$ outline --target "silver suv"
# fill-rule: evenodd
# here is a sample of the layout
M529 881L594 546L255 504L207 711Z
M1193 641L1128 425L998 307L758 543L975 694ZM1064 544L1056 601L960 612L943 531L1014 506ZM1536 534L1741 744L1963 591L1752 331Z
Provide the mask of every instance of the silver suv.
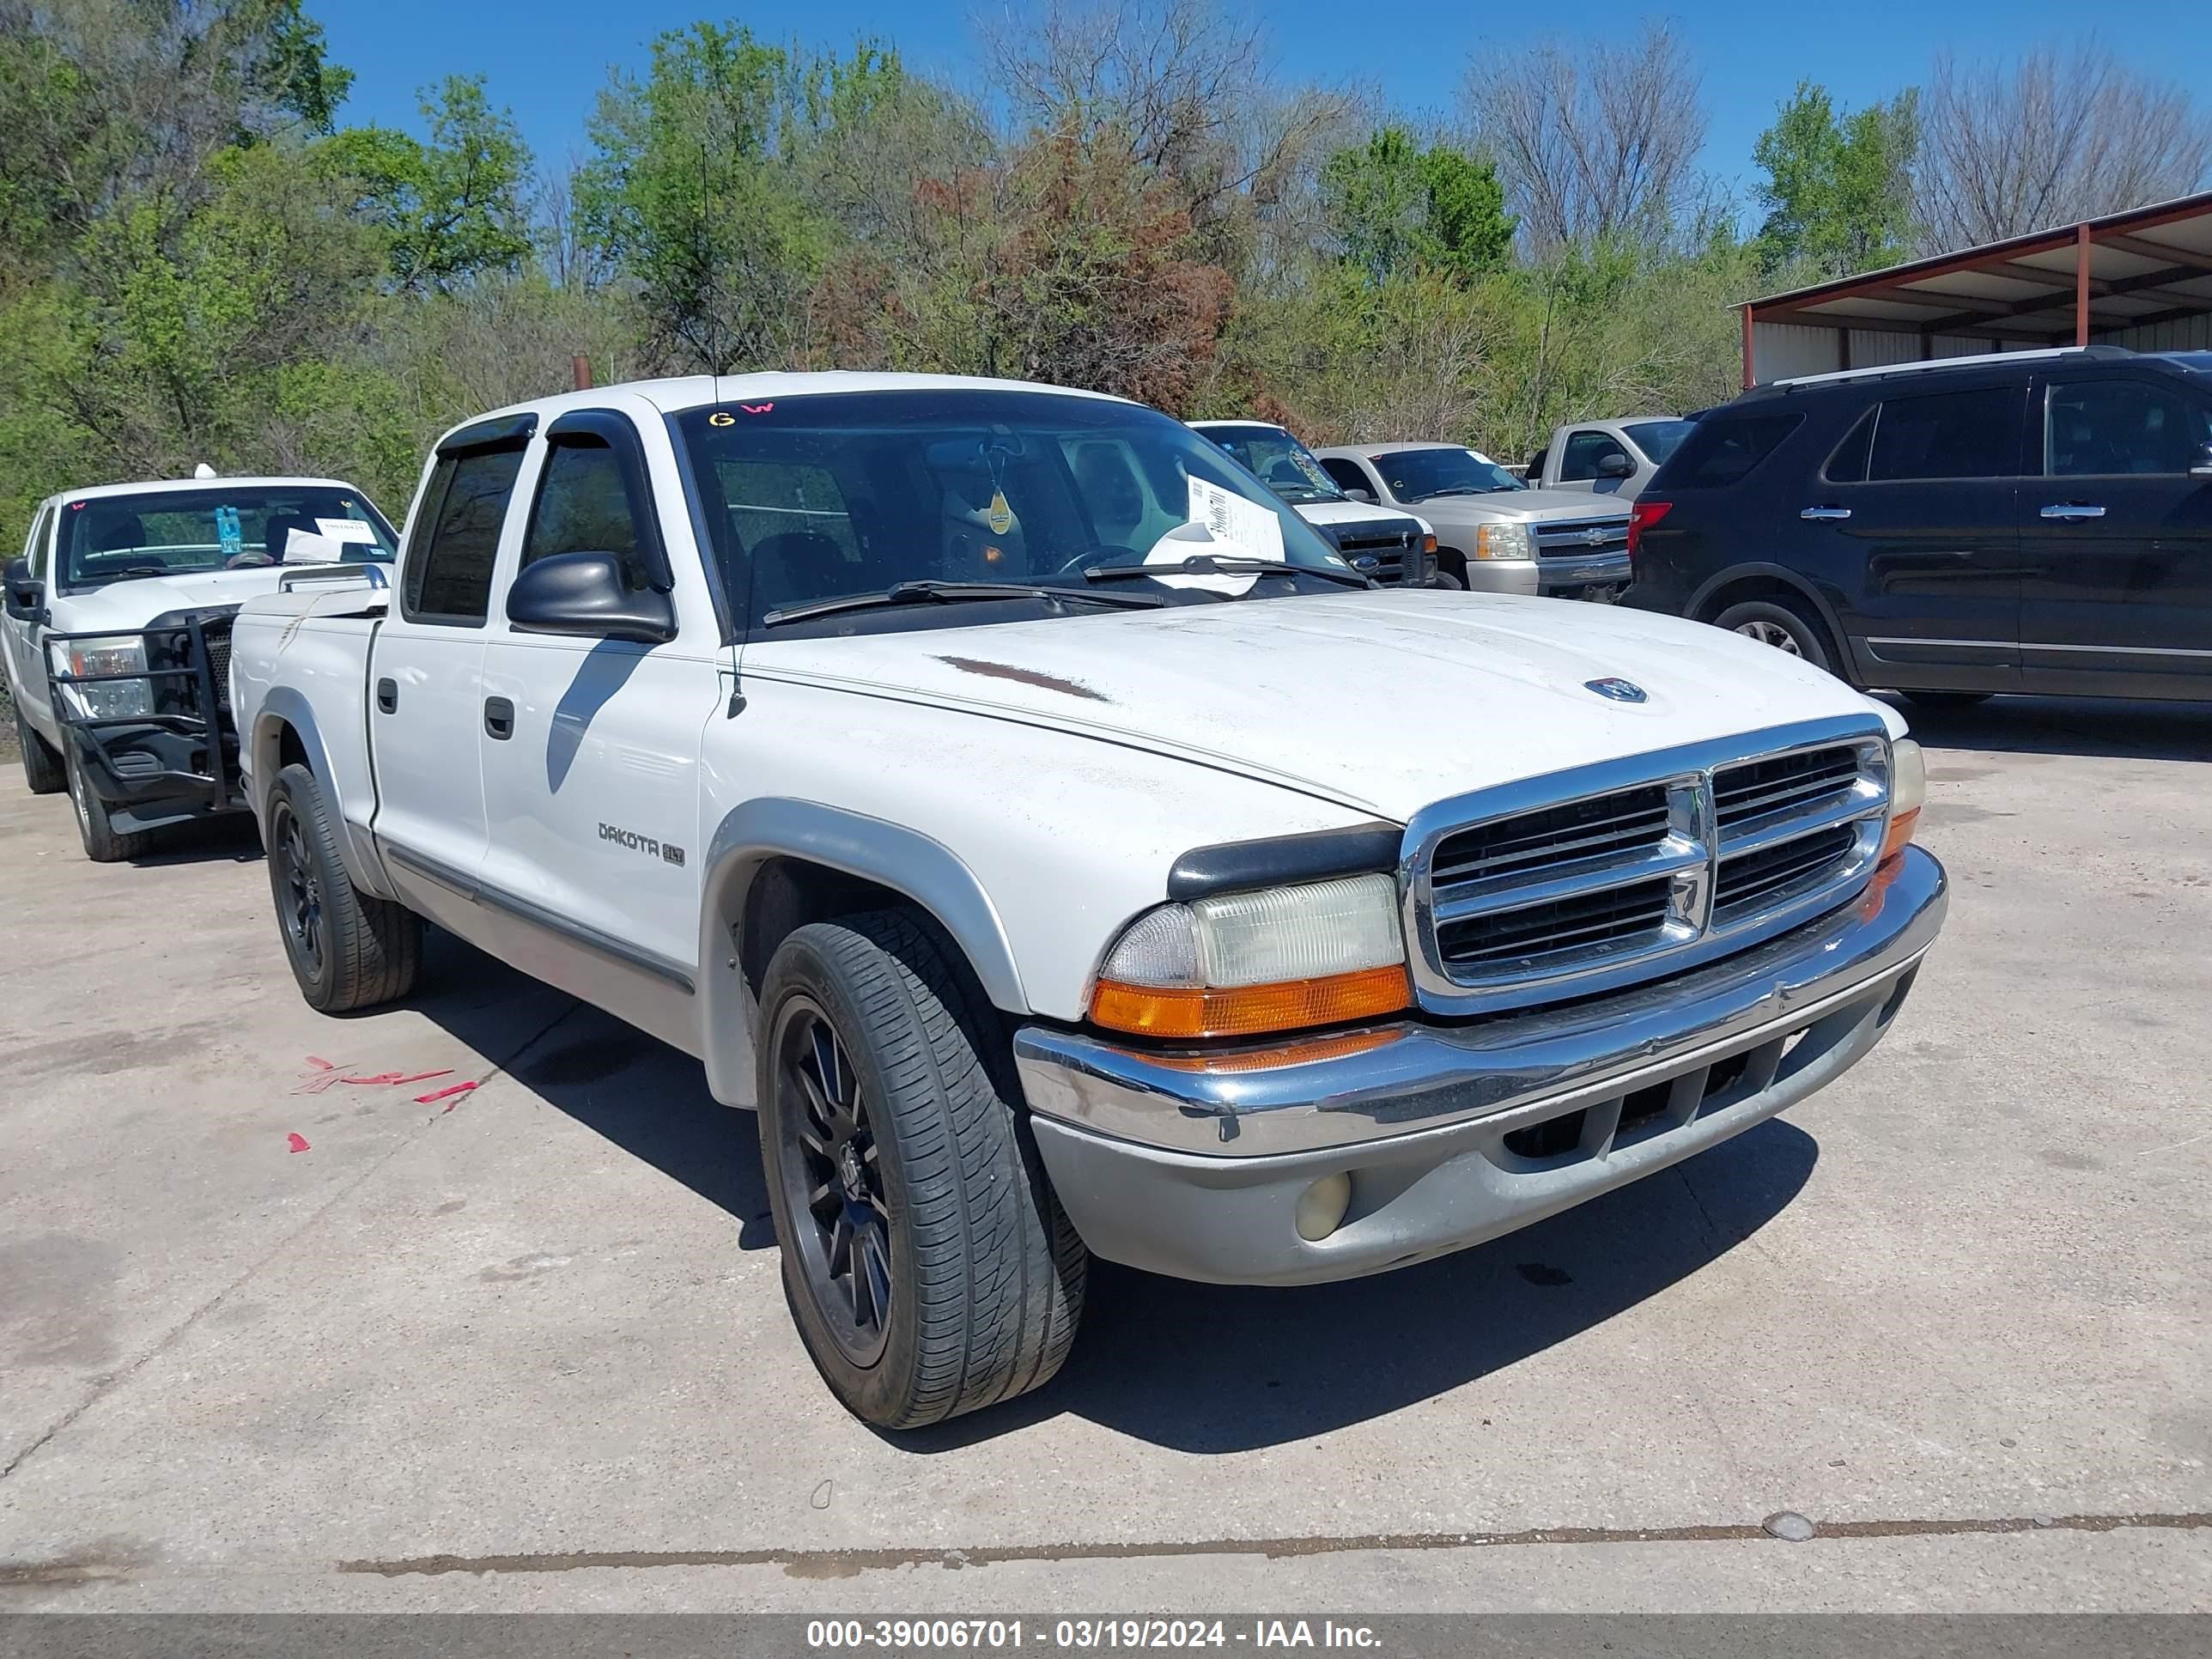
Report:
M1399 442L1333 447L1317 452L1324 469L1351 498L1415 512L1432 526L1437 538L1437 569L1472 590L1609 600L1617 598L1629 580L1628 503L1579 492L1532 490L1503 467L1465 447L1431 443Z

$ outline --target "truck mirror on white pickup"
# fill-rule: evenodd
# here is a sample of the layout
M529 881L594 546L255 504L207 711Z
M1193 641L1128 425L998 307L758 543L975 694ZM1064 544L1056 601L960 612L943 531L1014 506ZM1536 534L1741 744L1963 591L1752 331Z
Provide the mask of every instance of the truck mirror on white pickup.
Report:
M6 615L18 621L34 623L40 620L44 601L44 583L33 573L27 559L18 557L7 562L4 575Z
M611 553L577 552L545 556L519 572L509 592L507 608L510 624L523 631L629 641L648 645L664 643L676 637L677 625L672 602L665 592L632 587L626 580L621 561Z

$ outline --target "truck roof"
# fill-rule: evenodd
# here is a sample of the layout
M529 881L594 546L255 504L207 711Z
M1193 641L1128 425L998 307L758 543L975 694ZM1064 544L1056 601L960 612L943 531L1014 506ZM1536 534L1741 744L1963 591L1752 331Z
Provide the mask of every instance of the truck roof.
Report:
M635 396L665 415L735 402L768 402L776 398L839 393L975 390L1042 392L1127 403L1133 401L1107 393L1039 382L994 378L893 372L830 370L713 375L702 374L623 381L521 402L477 414L451 428L446 436L483 422L528 412L551 416L572 409L603 407L610 395Z
M216 477L144 481L72 489L57 492L50 500L88 501L137 495L201 490L220 492L243 487L335 489L367 497L367 492L350 482L328 477L246 476L222 476Z

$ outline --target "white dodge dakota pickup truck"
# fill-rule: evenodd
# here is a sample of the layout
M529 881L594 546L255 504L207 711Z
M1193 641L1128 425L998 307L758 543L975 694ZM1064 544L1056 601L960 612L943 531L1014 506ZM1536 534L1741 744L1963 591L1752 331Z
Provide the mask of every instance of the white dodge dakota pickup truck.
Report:
M700 1058L716 1099L755 1108L792 1312L836 1396L872 1424L915 1426L1022 1394L1060 1365L1080 1316L1089 1254L1200 1281L1296 1284L1379 1272L1486 1241L1668 1166L1799 1101L1864 1055L1897 1014L1944 914L1943 872L1911 839L1925 787L1897 713L1755 642L1678 620L1522 597L1371 587L1286 506L1188 428L1127 401L1034 386L887 375L829 374L667 380L581 392L494 414L449 434L427 465L389 587L380 573L249 601L234 628L233 692L284 948L311 1004L360 1009L409 991L424 917ZM1409 718L1417 702L1483 718Z

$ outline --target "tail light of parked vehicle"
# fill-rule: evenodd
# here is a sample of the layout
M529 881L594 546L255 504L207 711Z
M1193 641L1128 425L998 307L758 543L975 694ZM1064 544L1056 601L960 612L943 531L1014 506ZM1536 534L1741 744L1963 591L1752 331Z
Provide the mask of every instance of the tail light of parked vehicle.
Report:
M1672 501L1645 497L1632 502L1627 545L1632 560L1638 553L1644 532L1660 522L1671 510Z

